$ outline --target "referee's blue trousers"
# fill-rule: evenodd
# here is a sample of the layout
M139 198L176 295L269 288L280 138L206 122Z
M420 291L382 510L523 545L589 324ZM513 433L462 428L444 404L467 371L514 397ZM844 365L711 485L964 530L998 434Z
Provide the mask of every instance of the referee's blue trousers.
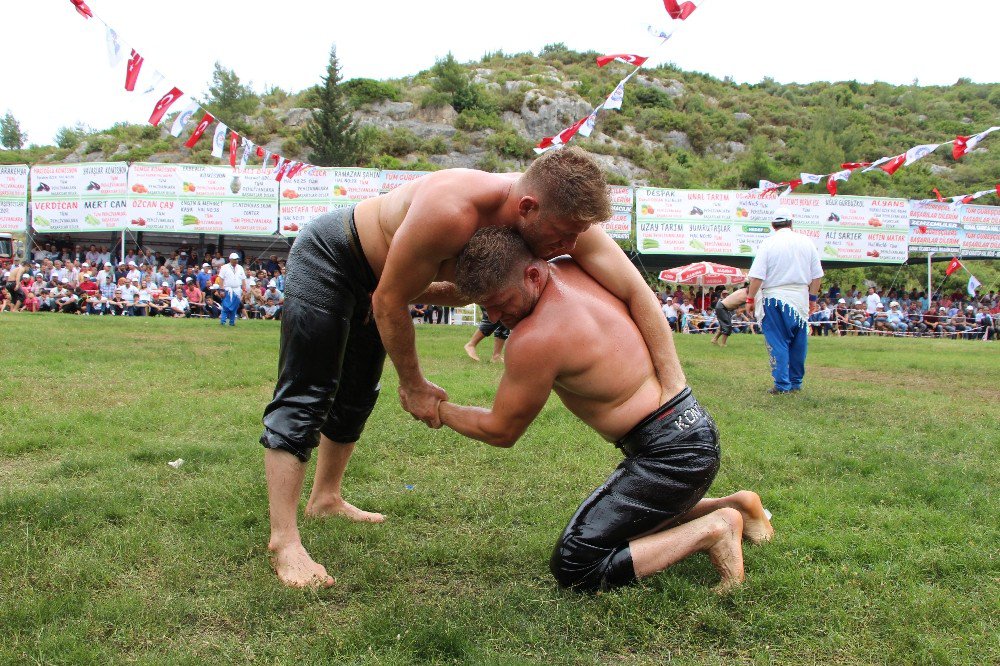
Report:
M769 354L775 388L781 391L800 389L804 377L808 335L808 324L802 320L791 306L774 298L765 299L763 311L762 329Z
M227 290L226 294L221 303L222 309L220 317L220 324L224 325L228 319L231 326L235 325L236 317L241 300L239 296L233 291Z

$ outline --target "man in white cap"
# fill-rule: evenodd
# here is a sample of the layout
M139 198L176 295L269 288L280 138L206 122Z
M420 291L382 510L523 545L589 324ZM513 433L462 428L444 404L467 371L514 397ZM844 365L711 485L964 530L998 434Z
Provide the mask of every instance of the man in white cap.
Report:
M906 313L901 310L900 305L897 301L890 301L890 310L887 315L889 328L894 332L899 333L906 333L909 327L908 325L909 321Z
M281 307L284 301L283 294L278 290L276 280L272 279L268 282L267 288L263 296L263 304L261 307L261 314L264 319L280 319L281 311Z
M219 275L225 295L222 302L222 312L220 316L220 325L224 325L228 319L230 326L234 326L237 314L242 298L242 294L247 288L247 277L243 268L239 263L239 254L234 252L229 255L229 263L220 268Z
M792 230L792 214L788 208L782 207L776 211L772 224L775 233L760 245L749 272L750 282L746 304L762 324L762 329L770 356L774 385L768 392L775 395L800 390L804 376L807 350L809 303L817 300L823 271L817 249L810 239Z

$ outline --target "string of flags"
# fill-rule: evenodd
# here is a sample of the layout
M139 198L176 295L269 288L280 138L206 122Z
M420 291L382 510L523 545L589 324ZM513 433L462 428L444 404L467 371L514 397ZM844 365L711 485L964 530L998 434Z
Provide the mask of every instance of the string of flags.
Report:
M969 280L967 286L967 292L972 298L976 298L976 291L982 284L957 257L953 257L945 272L946 277L950 276L960 268L969 273Z
M279 182L286 178L291 179L301 171L313 165L284 157L256 144L217 119L194 99L175 85L157 98L154 94L161 91L166 80L165 75L147 65L144 57L134 48L125 44L117 32L100 17L95 15L85 0L70 0L78 14L85 19L95 19L104 25L109 64L112 68L119 67L129 52L125 66L124 89L130 93L138 91L143 96L154 95L155 102L148 120L151 125L159 126L166 114L183 99L187 101L171 123L170 134L178 139L193 119L202 114L183 145L190 149L194 148L213 123L217 123L212 135L212 156L222 160L228 145L229 164L232 168L245 167L252 157L261 158L261 170L268 171Z
M625 53L616 53L596 57L597 67L603 67L612 62L620 62L635 66L635 69L619 82L611 94L587 115L551 137L544 137L536 146L534 150L539 154L562 147L568 143L577 135L589 137L595 128L599 114L603 110L621 110L625 85L641 68L649 57ZM704 0L679 2L675 0L663 0L668 15L673 20L685 21ZM650 25L646 27L650 34L661 41L660 46L672 37L675 31L667 31Z

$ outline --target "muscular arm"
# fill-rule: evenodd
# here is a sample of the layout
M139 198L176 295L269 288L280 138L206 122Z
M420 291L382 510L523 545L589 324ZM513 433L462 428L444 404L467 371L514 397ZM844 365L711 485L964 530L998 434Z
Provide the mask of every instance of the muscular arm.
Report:
M552 336L538 336L533 339L513 340L508 344L504 372L491 409L462 406L447 402L441 402L439 411L442 424L465 436L495 446L507 448L513 446L538 414L546 402L557 375L557 362L551 353L551 344L558 345L559 341L551 340L549 345L542 340Z
M442 282L438 281L430 284L424 292L414 300L417 302L449 307L458 307L471 304L472 300L460 293L456 285L450 282Z
M686 382L672 339L671 329L660 308L657 298L621 249L600 227L595 225L579 236L576 246L571 255L585 271L611 293L625 303L645 342L664 393L675 394Z

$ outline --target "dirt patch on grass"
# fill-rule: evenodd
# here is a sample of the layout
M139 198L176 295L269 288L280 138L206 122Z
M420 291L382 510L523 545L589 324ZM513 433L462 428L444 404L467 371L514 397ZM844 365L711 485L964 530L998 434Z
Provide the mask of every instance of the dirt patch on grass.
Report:
M822 367L816 369L816 373L826 380L867 384L876 386L930 393L942 393L953 394L961 390L964 399L980 399L984 401L1000 401L1000 389L976 383L963 383L961 374L949 375L946 384L941 377L915 372L907 373L903 372L887 373L881 371L856 368Z

